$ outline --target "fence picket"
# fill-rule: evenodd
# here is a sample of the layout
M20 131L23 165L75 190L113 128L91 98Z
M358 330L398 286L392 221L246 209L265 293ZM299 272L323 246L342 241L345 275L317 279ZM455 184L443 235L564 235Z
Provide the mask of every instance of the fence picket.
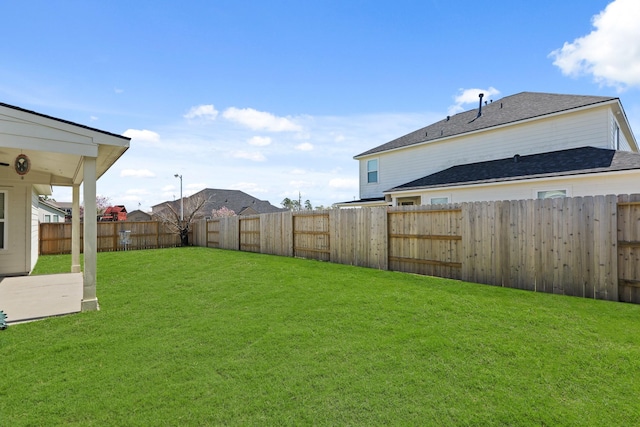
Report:
M640 303L640 194L554 199L463 203L459 205L385 207L305 212L286 212L251 216L218 218L194 224L191 240L195 245L235 250L247 250L283 256L296 256L345 264L439 276L486 284L583 297ZM98 223L98 250L147 249L178 246L181 239L160 222ZM71 223L58 224L40 224L40 254L69 253L71 249ZM121 244L119 232L129 231L129 243L126 248Z

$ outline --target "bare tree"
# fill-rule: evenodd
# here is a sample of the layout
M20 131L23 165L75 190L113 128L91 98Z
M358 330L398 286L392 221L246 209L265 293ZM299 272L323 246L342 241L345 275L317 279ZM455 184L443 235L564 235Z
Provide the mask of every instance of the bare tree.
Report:
M181 205L179 200L177 201L166 203L164 209L157 214L158 219L169 226L171 230L180 236L181 246L189 246L188 234L191 230L192 223L197 219L199 212L208 200L203 195L195 195L190 197L184 198L182 212L181 211Z

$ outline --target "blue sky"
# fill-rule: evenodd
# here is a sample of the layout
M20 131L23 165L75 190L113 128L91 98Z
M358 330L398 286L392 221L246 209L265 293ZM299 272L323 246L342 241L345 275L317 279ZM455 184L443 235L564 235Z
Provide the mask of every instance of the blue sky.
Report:
M131 210L142 209L180 196L178 174L182 174L185 195L206 187L239 189L278 206L285 197L309 199L315 207L358 198L358 166L353 156L440 119L451 113L477 107L477 93L482 90L492 100L523 91L619 96L636 135L640 127L640 4L637 0L528 1L496 0L491 2L430 0L358 1L120 1L101 2L68 0L64 1L3 1L0 52L0 101L133 138L130 150L98 181L98 193ZM60 201L71 200L70 189L55 187L53 197Z

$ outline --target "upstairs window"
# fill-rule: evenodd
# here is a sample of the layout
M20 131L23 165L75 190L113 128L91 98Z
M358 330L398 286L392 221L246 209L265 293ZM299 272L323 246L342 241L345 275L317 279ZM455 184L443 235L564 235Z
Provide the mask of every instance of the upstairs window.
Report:
M378 181L378 159L373 159L375 160L371 160L367 161L367 183L377 183Z

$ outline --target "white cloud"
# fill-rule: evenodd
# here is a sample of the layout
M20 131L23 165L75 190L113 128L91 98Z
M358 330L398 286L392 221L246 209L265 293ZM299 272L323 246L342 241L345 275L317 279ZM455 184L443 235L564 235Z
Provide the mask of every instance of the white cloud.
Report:
M146 142L155 143L159 142L160 138L159 134L155 132L149 130L145 130L127 129L122 135L130 138L135 141L140 142Z
M257 146L266 146L271 144L272 140L270 137L267 137L255 136L251 138L248 141L250 145Z
M166 185L161 188L162 193L163 192L169 192L174 191L176 187L173 185Z
M124 90L119 88L114 88L114 92L117 94L125 93L124 92Z
M126 191L127 196L128 195L147 195L151 193L146 189L130 189Z
M218 112L211 103L206 105L201 105L193 107L186 113L183 117L190 120L197 119L211 120L212 121L216 119Z
M99 118L96 116L90 116L90 121L93 122L98 120Z
M193 182L195 183L190 183L185 186L185 189L189 191L190 193L194 193L201 190L206 187L206 184L202 182Z
M640 26L637 21L640 14L640 2L636 0L616 0L609 4L604 10L592 18L592 24L595 29L587 35L576 39L571 43L565 42L562 48L552 51L549 56L555 59L553 64L560 68L563 74L574 77L591 74L596 82L622 90L631 86L640 86L640 50L638 46L640 42Z
M334 178L329 181L329 187L336 189L358 189L359 183L357 179L349 178Z
M154 173L147 169L141 169L137 170L131 169L123 169L120 173L121 178L122 177L132 177L147 178L151 178L156 176Z
M291 176L292 175L302 175L306 174L306 171L302 169L298 168L296 168L290 171Z
M313 187L314 183L309 181L299 180L295 180L293 181L289 181L289 186L294 188Z
M454 98L455 104L448 108L448 114L453 115L471 108L476 108L479 104L479 94L484 94L483 101L490 101L491 97L501 94L499 90L493 87L489 87L488 89L477 89L479 88L466 89L460 88L458 93ZM466 107L467 103L471 106Z
M256 183L244 182L240 182L231 185L230 188L236 190L240 190L252 195L260 193L266 193L269 191L265 188Z
M315 148L314 147L311 143L310 143L307 142L296 145L295 148L296 150L305 151L311 151Z
M235 158L247 159L250 160L259 162L267 160L266 159L266 158L263 154L259 152L254 152L246 151L240 150L242 151L235 151L230 154Z
M289 118L279 117L267 112L263 112L250 108L240 109L233 107L231 107L224 111L223 116L225 119L236 122L255 130L263 130L275 132L296 131L303 130L300 126L296 124Z

